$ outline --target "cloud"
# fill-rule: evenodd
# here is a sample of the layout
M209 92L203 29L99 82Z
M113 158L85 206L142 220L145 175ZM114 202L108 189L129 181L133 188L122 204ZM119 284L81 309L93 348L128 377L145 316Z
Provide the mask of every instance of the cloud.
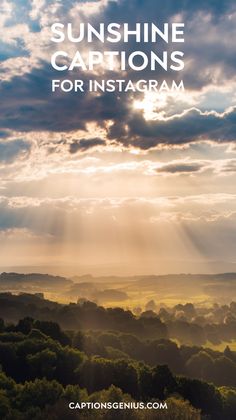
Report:
M222 168L222 172L225 173L235 173L236 171L236 159L232 159L228 160L225 160L227 161L223 162Z
M196 162L185 162L181 163L172 163L164 165L157 169L155 170L159 173L168 173L172 174L187 173L193 173L201 171L204 167L204 165L200 163Z
M106 120L123 120L128 111L128 97L126 102L124 94L122 102L118 96L105 93L98 96L90 95L89 92L85 92L81 95L74 93L66 95L63 92L56 95L51 94L51 78L58 78L58 74L51 71L46 63L42 63L42 67L33 69L31 72L23 77L19 76L14 77L11 81L6 81L0 85L0 93L4 100L0 105L0 123L2 127L13 129L20 131L42 131L44 130L57 132L64 131L71 131L77 129L82 129L86 132L86 124L91 121L96 122L102 126ZM89 75L85 77L89 78Z
M101 146L105 145L105 141L99 138L90 138L86 139L74 140L73 143L70 144L69 149L70 153L73 154L77 153L79 151L84 152L88 150L97 146Z
M2 75L7 81L1 85L0 92L4 100L0 109L2 117L0 121L3 127L28 131L32 130L69 131L77 129L86 129L86 123L92 120L102 125L105 120L111 120L113 124L110 129L110 136L127 145L129 139L124 137L127 127L131 143L137 135L136 146L145 149L161 143L173 144L186 143L209 137L214 141L225 141L234 139L232 132L235 128L235 119L225 118L225 126L218 117L204 114L199 110L189 109L181 118L162 122L158 121L148 124L143 122L142 111L134 113L132 105L135 95L128 93L118 95L109 93L95 96L88 94L63 94L51 95L51 78L58 77L58 73L52 71L50 64L50 55L55 47L50 41L50 26L54 21L71 22L76 26L79 20L88 21L95 25L101 22L129 22L132 26L136 21L145 22L153 22L153 16L158 16L156 23L161 25L164 21L182 20L186 22L186 41L183 46L186 57L186 70L183 74L187 89L200 89L212 85L217 89L223 80L223 74L229 80L235 78L235 64L233 56L236 14L234 1L196 2L182 0L177 2L167 1L164 6L159 1L149 0L145 3L139 0L130 0L128 7L125 0L109 2L104 1L94 2L82 2L68 1L54 3L42 0L36 1L4 2L6 11L2 20L2 27L7 26L7 31L11 36L8 41L20 40L19 56L15 57L15 51L11 58L5 60L1 69ZM173 78L173 74L158 73L154 75L148 71L140 72L127 71L125 77L134 80L138 78L158 78L164 75L168 79ZM97 78L120 78L119 72L105 72ZM128 44L118 46L128 52L134 48L132 41ZM63 78L78 78L78 73L63 73ZM86 83L92 74L82 72L80 75ZM148 44L140 44L146 52L155 47ZM96 9L94 13L86 15L85 11L92 7ZM146 145L139 137L147 137ZM172 126L176 125L176 135ZM188 132L192 126L192 135ZM224 127L229 123L229 129ZM216 130L212 128L216 123ZM82 43L81 48L86 48ZM74 50L70 45L70 51Z
M155 147L159 144L179 145L197 141L210 140L217 142L231 142L236 140L236 106L220 114L215 112L202 112L198 109L194 108L188 110L179 115L168 118L154 121L147 121L139 114L132 115L128 122L129 129L126 138L123 139L124 143L131 144L142 149L147 149Z

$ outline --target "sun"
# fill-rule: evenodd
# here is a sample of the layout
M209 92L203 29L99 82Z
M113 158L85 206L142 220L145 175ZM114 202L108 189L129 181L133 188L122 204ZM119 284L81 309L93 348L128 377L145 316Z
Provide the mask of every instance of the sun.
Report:
M145 92L143 99L138 101L134 101L133 106L134 110L141 110L145 119L146 120L154 120L159 118L163 116L164 110L167 104L167 95L164 93Z

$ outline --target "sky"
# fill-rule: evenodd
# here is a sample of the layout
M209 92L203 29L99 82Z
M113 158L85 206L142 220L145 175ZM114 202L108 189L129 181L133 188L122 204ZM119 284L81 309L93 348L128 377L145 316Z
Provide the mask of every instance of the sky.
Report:
M187 0L132 0L96 1L2 0L0 7L0 80L0 270L14 268L25 271L35 269L66 274L114 274L125 275L185 272L212 272L235 271L236 217L236 191L235 186L236 164L236 5L234 0L197 1ZM51 67L50 58L57 47L51 40L50 26L55 22L70 23L75 27L81 22L94 24L116 22L121 23L152 22L158 25L164 22L185 22L185 44L180 46L184 52L185 68L181 73L144 70L140 72L99 69L96 73L97 80L111 78L173 80L184 80L185 92L154 93L124 92L75 93L51 92L51 80L59 75ZM65 72L58 77L90 79L94 73L75 70L69 74ZM62 45L72 57L78 47L86 54L88 46L85 42L78 46L66 42ZM134 43L119 46L129 52L136 49ZM147 52L160 47L146 44L141 47Z

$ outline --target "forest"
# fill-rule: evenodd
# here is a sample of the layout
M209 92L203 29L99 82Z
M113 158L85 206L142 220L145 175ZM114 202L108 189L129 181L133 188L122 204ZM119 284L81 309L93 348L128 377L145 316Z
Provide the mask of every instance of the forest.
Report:
M47 300L40 296L24 293L19 296L4 292L0 296L0 418L5 420L16 419L62 419L93 418L118 419L229 419L235 419L236 407L236 353L230 344L235 338L235 327L236 303L232 302L228 305L215 305L211 310L212 317L205 307L205 315L191 304L180 305L176 307L155 312L154 302L150 302L146 310L138 314L119 308L105 308L93 302L82 300L72 304L61 304ZM72 410L68 409L70 401L82 402L101 401L167 401L168 410L151 410L147 412L143 410ZM205 346L209 341L213 343L228 340L229 344L221 351Z

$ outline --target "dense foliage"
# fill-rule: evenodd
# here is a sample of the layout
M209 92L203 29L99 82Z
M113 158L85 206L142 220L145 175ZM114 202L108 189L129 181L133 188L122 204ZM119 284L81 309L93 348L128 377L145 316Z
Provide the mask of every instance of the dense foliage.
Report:
M117 418L132 419L199 419L205 417L212 420L223 419L230 420L235 418L236 406L235 369L235 354L228 347L223 354L196 347L178 346L172 341L165 339L153 340L141 339L133 334L102 331L63 331L58 324L52 321L36 320L28 316L14 325L0 321L0 362L2 369L0 376L0 419L30 419L33 415L36 420L45 419L101 418L110 419ZM101 410L93 411L85 410L81 412L67 409L69 401L163 401L168 401L168 410L146 413L142 410L117 411ZM209 363L213 363L212 376L217 365L219 369L218 377L213 378L215 385L206 382L199 378L210 372ZM216 385L222 385L219 389Z
M134 334L136 336L141 338L152 339L170 338L175 339L182 344L193 346L200 346L204 345L208 342L214 345L226 341L236 340L236 303L232 302L228 305L221 305L215 304L211 307L196 307L191 303L175 305L173 308L163 307L157 312L155 301L147 302L146 309L143 313L141 308L136 308L136 313L119 308L105 308L94 303L83 299L79 300L78 304L72 303L64 305L41 298L39 296L25 293L18 295L14 295L10 293L0 293L0 316L9 322L16 322L20 319L31 315L34 319L55 321L64 329L85 330L89 329L107 331L111 330Z

